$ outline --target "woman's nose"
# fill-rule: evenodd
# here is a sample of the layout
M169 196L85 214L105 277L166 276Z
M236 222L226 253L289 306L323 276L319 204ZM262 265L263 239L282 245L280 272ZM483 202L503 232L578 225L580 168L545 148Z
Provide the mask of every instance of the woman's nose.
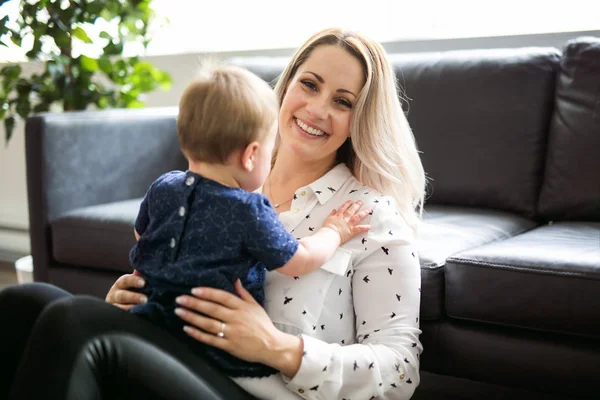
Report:
M328 107L327 100L320 96L311 99L307 104L306 108L308 112L313 118L318 119L326 119L328 111Z

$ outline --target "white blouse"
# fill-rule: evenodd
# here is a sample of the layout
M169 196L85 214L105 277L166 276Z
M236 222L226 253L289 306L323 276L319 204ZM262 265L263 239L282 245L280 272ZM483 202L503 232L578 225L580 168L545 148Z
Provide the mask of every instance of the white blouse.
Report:
M265 308L276 327L285 332L302 335L304 343L304 354L299 371L292 379L278 374L265 378L234 378L236 382L258 398L284 400L289 399L355 400L376 398L389 399L409 399L419 383L419 356L421 352L419 320L421 275L412 232L397 211L393 199L359 183L344 164L340 164L312 184L297 190L289 211L280 214L280 219L287 229L298 238L307 236L319 228L331 211L349 199L362 202L374 211L362 223L372 225L369 232L358 236L338 248L331 259L318 270L301 277L288 277L275 271L268 272L265 288Z

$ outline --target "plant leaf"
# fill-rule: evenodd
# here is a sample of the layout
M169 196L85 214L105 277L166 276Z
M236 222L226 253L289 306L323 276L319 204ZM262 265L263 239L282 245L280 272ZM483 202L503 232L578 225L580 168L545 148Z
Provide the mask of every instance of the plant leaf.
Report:
M5 138L7 144L13 133L15 123L15 119L14 116L9 116L11 117L7 117L4 121L5 129Z
M28 59L33 59L37 57L37 55L41 52L42 48L42 42L39 40L35 40L32 49L28 52L26 53L26 57L30 58Z
M6 22L8 22L8 16L6 16L1 19L0 20L0 36L1 36L5 35L8 31L6 27ZM0 0L0 5L1 5L3 0Z
M112 71L112 64L109 59L105 56L102 56L97 60L100 70L106 74L110 74Z
M12 64L2 68L0 71L0 75L1 75L12 80L17 79L21 73L22 69L20 65L16 64Z
M86 55L81 55L81 67L86 70L91 72L95 72L99 69L99 65L98 63L95 59L85 56Z
M122 42L119 42L115 43L111 41L104 48L104 54L107 55L121 55L123 51L124 46Z
M0 70L0 77L2 77L1 84L3 91L7 95L11 92L22 71L21 66L16 64L12 65L8 65Z
M83 42L89 44L93 43L84 29L78 26L73 30L72 35Z
M68 47L71 41L69 34L58 29L53 29L52 36L53 37L56 44L59 48L63 48L63 49Z
M133 100L127 103L127 108L141 108L145 107L145 104L142 102L138 100Z
M11 31L11 40L16 46L21 47L22 43L22 39L21 35L17 32L13 31Z
M18 101L15 108L17 112L17 113L23 120L27 119L31 111L31 105L30 101L28 97L19 97Z

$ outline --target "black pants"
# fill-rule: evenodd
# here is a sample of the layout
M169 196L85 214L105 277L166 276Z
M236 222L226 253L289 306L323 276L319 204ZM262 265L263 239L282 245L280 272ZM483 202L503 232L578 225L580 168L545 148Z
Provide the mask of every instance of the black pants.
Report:
M74 296L51 285L35 283L7 288L0 292L0 317L3 322L0 331L0 398L25 400L42 398L50 400L93 399L254 399L209 362L189 351L186 346L162 329L98 299L84 296Z

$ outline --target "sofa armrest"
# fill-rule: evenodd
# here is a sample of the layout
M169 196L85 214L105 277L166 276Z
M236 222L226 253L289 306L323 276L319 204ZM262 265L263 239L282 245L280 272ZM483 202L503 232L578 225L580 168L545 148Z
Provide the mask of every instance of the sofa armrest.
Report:
M153 180L166 171L186 168L185 160L180 151L176 134L177 108L149 108L139 109L38 114L28 119L26 125L26 156L31 245L35 268L34 277L36 281L47 281L47 267L52 260L51 251L50 222L66 212L78 208L142 197Z

